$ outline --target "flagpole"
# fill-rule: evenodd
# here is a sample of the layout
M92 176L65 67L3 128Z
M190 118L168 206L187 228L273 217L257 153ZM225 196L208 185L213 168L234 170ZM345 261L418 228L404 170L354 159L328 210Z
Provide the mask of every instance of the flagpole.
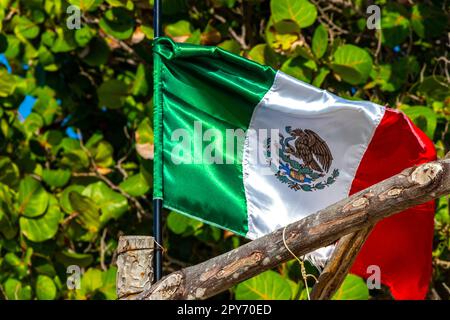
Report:
M161 199L153 199L153 232L156 244L156 248L154 256L155 281L159 281L162 276L162 210L163 204ZM154 39L155 39L161 36L161 13L162 5L161 0L154 0L153 15Z

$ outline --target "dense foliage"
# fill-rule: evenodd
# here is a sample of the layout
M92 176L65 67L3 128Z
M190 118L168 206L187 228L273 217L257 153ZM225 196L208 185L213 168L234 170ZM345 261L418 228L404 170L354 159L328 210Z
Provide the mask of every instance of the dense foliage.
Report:
M115 250L120 234L151 234L151 209L153 140L152 131L152 0L0 0L0 78L0 297L6 299L115 299ZM429 1L297 0L201 0L164 0L164 32L177 41L218 46L283 71L299 79L334 92L346 98L369 100L403 110L434 140L440 158L450 150L450 135L448 122L450 118L448 12L446 1ZM234 235L168 211L164 220L165 273L202 261L238 246L245 240ZM247 281L222 297L269 299L306 299L297 263L289 262L275 271L270 271ZM433 262L434 273L429 297L449 298L450 230L449 197L438 200ZM370 296L364 281L350 275L336 296L342 299L366 299ZM67 266L79 265L83 272L80 290L69 290L66 284ZM366 7L376 3L381 9L381 30L368 29ZM81 8L81 29L69 29L66 22L77 22L70 4Z

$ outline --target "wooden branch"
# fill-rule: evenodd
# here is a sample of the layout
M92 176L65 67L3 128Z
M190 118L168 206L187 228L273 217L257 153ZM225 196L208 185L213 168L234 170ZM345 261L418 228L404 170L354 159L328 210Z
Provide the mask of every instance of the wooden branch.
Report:
M319 281L313 288L311 295L311 300L328 300L332 298L334 294L339 288L345 279L346 276L349 272L358 254L364 243L375 226L374 225L368 228L365 228L357 232L349 234L340 239L336 247L325 268L319 277ZM445 160L450 158L450 152L445 156Z
M328 300L332 298L335 292L339 289L355 260L362 246L368 237L374 226L369 226L371 227L364 228L356 232L346 235L339 240L325 268L320 275L318 281L313 288L311 294L311 300Z
M154 238L147 236L125 236L119 238L119 241L117 251L118 255L117 260L118 271L116 283L116 288L118 299L133 299L138 294L146 290L149 290L153 281L153 264Z
M450 160L441 160L410 168L394 176L305 218L289 225L285 228L286 240L288 246L298 257L316 249L331 244L346 235L371 226L381 219L420 204L450 193ZM291 256L284 245L282 237L283 229L280 229L226 253L194 266L184 268L165 277L135 298L140 299L205 299L228 289L238 283L289 260Z

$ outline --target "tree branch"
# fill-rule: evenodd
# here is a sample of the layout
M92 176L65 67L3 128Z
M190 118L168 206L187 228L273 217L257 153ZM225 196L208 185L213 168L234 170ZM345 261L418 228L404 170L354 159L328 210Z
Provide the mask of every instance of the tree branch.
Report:
M450 160L440 160L409 168L398 174L318 212L285 227L286 242L289 247L296 255L301 256L318 248L331 244L345 235L370 227L383 218L450 193ZM236 284L289 260L291 256L284 245L282 235L284 229L280 229L226 253L196 265L182 269L165 277L137 296L136 299L206 299L230 288Z
M374 226L370 226L353 233L346 235L339 240L332 255L329 260L325 268L319 277L318 282L313 288L311 295L311 300L328 300L332 298L335 292L339 289L355 260L362 246L368 237Z

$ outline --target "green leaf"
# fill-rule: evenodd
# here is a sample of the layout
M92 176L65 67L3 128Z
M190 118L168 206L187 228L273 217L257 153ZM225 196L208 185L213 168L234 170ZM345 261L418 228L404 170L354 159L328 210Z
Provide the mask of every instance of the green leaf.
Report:
M24 126L24 127L27 132L30 136L34 134L38 135L39 130L44 126L44 121L42 117L38 114L34 112L33 112L25 119Z
M23 261L15 254L11 252L7 252L4 257L4 261L8 266L14 270L14 272L18 275L19 279L23 279L28 273L28 269L27 266L24 261Z
M120 7L124 8L128 10L132 10L134 9L134 5L132 1L116 0L97 0L100 1L105 1L113 7ZM152 1L154 0L150 0Z
M185 20L180 20L175 23L167 25L164 30L165 34L173 39L174 41L179 42L187 42L190 37L191 37L193 33L193 29L190 22Z
M80 290L77 290L77 295L79 299L86 299L93 295L98 289L102 288L103 284L103 273L99 270L94 268L90 268L84 273L82 277L80 286Z
M70 167L74 171L90 167L89 166L89 159L85 151L80 148L78 141L72 139L68 139L64 138L61 144L64 149L63 156L61 160L61 165L65 167ZM73 141L78 146L66 146L68 140Z
M312 78L313 71L308 63L314 62L312 60L308 61L301 57L297 57L295 58L291 58L287 60L283 64L280 70L287 74L292 76L302 81L310 83Z
M181 235L187 236L193 234L197 230L203 226L203 223L200 221L186 216L172 211L169 214L167 218L167 225L169 229L176 234Z
M232 53L239 55L241 51L241 47L237 41L233 40L226 40L224 41L217 46L221 48L222 48Z
M297 283L288 278L285 279L285 280L289 285L291 289L291 298L289 299L294 300L295 296L296 297L299 292L299 290L301 290L303 289L303 285L301 283L300 285Z
M140 156L144 159L150 160L154 158L154 134L149 118L145 118L139 125L136 134L136 150Z
M3 183L11 187L14 187L17 183L19 179L19 170L16 164L11 161L10 158L4 156L0 156L0 183Z
M95 147L103 140L104 136L102 133L97 132L93 134L86 143L85 146L91 151L89 152L93 152L95 151Z
M334 60L332 65L332 69L345 81L353 85L365 83L371 71L373 62L371 57L367 51L356 46L352 45L341 45L335 52L333 56Z
M369 296L369 293L367 285L363 279L357 276L350 274L348 274L345 279L342 285L334 295L332 299L335 300L368 300Z
M69 199L72 207L78 214L77 221L79 221L81 225L91 233L95 233L99 231L101 225L100 220L100 215L95 203L95 202L88 197L81 195L75 191L69 192Z
M68 30L67 28L55 27L57 36L55 41L52 47L51 46L51 51L57 53L61 53L68 52L74 50L77 46L77 44L74 38L74 31L72 30Z
M87 49L88 50L86 54L82 56L83 61L88 65L94 67L103 65L107 63L110 55L110 50L107 44L103 38L96 37L91 40Z
M31 15L32 19L35 23L42 24L45 20L45 13L41 10L36 8L32 10Z
M41 216L32 218L26 217L20 217L19 222L21 232L25 235L25 237L34 242L42 242L50 239L54 237L58 231L59 223L63 216L60 210L58 202L54 196L50 196L48 208L45 214Z
M266 41L275 52L282 55L290 56L294 56L298 55L298 48L304 48L295 44L299 44L299 35L294 33L295 34L282 34L274 32L273 29L268 27L266 30Z
M294 34L299 32L299 28L296 22L291 20L283 20L274 23L274 28L277 33L281 35L288 34Z
M437 223L448 224L446 225L450 224L450 216L449 203L447 197L442 197L438 199L437 204L437 208L435 218Z
M103 182L101 181L88 185L82 193L83 196L87 196L92 200L96 207L100 210L102 214L100 218L102 225L111 219L117 219L121 217L128 209L128 202L126 197L119 193L114 191Z
M443 76L436 75L432 75L423 78L423 80L414 85L411 90L415 89L418 95L423 96L428 100L442 101L443 100L450 96L450 85Z
M43 258L37 257L36 256L33 260L33 267L37 274L41 274L46 275L50 277L55 277L57 273L56 272L54 265L53 266L54 261L49 261Z
M99 26L108 34L120 40L125 40L131 37L133 33L135 24L134 20L131 16L128 11L123 8L113 8L105 12L103 18L99 22Z
M279 22L283 20L291 20L296 22L299 28L305 28L311 26L315 22L317 15L317 10L315 6L306 0L271 0L270 4L271 6L272 17L275 22Z
M16 80L13 75L9 74L8 73L7 71L1 68L0 69L0 98L4 98L9 96L12 95L16 88Z
M64 211L69 214L72 214L75 210L72 208L69 197L70 192L75 191L81 194L82 192L85 188L84 186L76 185L71 185L64 189L64 190L61 194L59 199L60 205L63 210Z
M89 27L90 26L85 26L80 29L77 29L75 32L75 40L79 46L83 47L87 45L92 39L95 35L96 34L95 30Z
M43 118L45 126L50 126L54 122L54 118L62 114L61 109L53 95L54 93L49 89L47 88L36 92L38 99L33 106L33 111L39 114Z
M279 273L269 270L241 283L236 286L235 296L237 300L287 300L291 299L292 295L291 287L288 281L282 277Z
M265 44L258 44L251 49L248 54L248 58L252 60L261 64L265 64L265 57L264 52L267 45Z
M411 24L414 31L419 37L424 38L432 38L438 36L442 34L448 24L448 18L444 12L428 4L424 4L420 3L413 6L411 16Z
M31 300L32 296L32 291L30 286L28 285L24 285L19 281L13 278L8 278L4 284L3 285L6 296L9 300Z
M404 83L406 83L409 76L413 77L417 74L419 70L419 66L417 60L414 56L409 56L407 57L403 57L390 64L383 64L379 65L376 69L372 71L371 77L373 78L383 91L394 92L400 89Z
M139 64L138 68L136 72L136 75L132 90L133 95L138 96L145 96L149 94L151 87L151 83L152 75L148 72L148 68L143 64Z
M49 277L45 275L38 275L36 282L36 286L35 290L37 299L40 300L55 300L57 295L57 289L55 284L53 280Z
M328 74L330 73L330 70L328 68L324 67L322 67L314 79L312 84L317 87L321 87Z
M19 213L27 217L36 217L42 215L46 211L49 201L49 195L37 180L29 176L21 180L19 188L18 200L19 204Z
M21 51L21 43L19 39L14 36L8 35L7 36L8 46L6 51L5 52L5 56L8 58L16 58L19 54ZM0 78L1 80L1 76Z
M16 210L14 210L13 201L15 193L7 186L0 183L0 230L3 234L6 239L11 240L16 236L18 229L16 225L17 215ZM0 250L1 248L1 241L0 243Z
M56 260L61 263L66 267L72 265L76 265L84 268L87 267L93 263L94 259L93 254L78 253L68 250L62 250L64 251L57 252L55 255Z
M409 107L402 110L419 128L426 133L429 138L433 140L438 118L436 114L433 109L429 107L419 106L412 106L414 107Z
M149 183L140 172L128 178L119 185L120 188L124 191L130 195L134 197L138 197L143 195L147 193L150 189L150 185Z
M93 157L95 162L98 167L106 168L112 166L114 163L113 154L113 150L114 152L112 145L108 142L104 141L100 141L96 146L93 151Z
M152 40L153 40L154 34L154 30L152 26L148 25L141 25L140 27L142 32L143 32L147 39Z
M108 300L115 300L117 299L116 288L116 282L117 268L115 267L110 267L110 268L102 273L102 286L99 290L105 297Z
M128 94L128 88L126 84L119 80L112 79L105 82L98 88L97 92L99 99L99 107L106 107L110 109L116 109L121 108L125 100L125 98Z
M48 71L52 72L58 70L58 66L55 62L55 58L54 55L44 46L42 44L39 48L38 53L39 60L42 65L43 65L45 70Z
M45 30L41 35L41 43L49 48L51 48L53 45L56 37L56 33L52 30L48 29L49 30Z
M310 286L308 289L304 288L301 292L299 298L299 300L307 300L308 298L308 291L311 296L311 293L312 289Z
M380 23L381 27L382 43L386 45L391 48L395 46L403 43L407 38L409 34L409 20L405 17L399 13L394 11L389 11L387 8L382 14Z
M13 22L15 25L14 31L18 38L21 39L32 39L36 38L39 34L39 28L35 23L24 16L20 16L16 15L13 20Z
M13 198L15 201L15 196L16 194L11 188L4 184L0 183L0 214L5 214L13 216L13 218L17 218L18 214L13 205ZM2 217L0 215L0 224L1 222ZM1 249L1 240L0 242L0 251Z
M321 24L316 28L312 40L312 50L315 55L317 58L321 58L325 53L327 49L328 43L328 32L325 26Z
M142 120L137 129L137 133L136 138L138 144L152 144L153 146L154 140L154 134L151 123L148 117Z
M28 60L35 59L39 56L39 52L38 51L31 42L27 42L23 45L25 45L24 56L24 58Z
M44 182L53 187L61 187L65 186L68 182L71 176L71 172L69 170L57 169L58 170L43 169L42 172L42 178Z
M96 8L102 1L96 0L68 0L69 3L76 6L80 8L81 11L90 11Z

